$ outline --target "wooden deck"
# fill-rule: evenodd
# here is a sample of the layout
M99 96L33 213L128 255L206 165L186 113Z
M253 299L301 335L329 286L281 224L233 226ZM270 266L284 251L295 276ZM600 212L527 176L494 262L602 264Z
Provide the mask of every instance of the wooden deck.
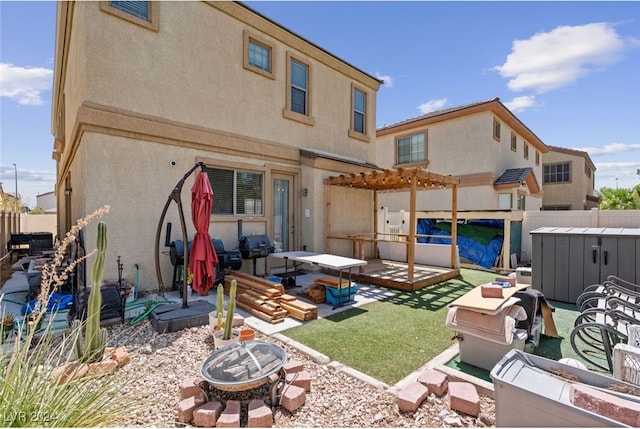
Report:
M460 270L456 269L415 264L413 281L409 282L408 269L408 264L403 262L376 259L367 261L367 265L359 268L353 268L351 272L353 282L354 281L408 291L415 291L459 276Z

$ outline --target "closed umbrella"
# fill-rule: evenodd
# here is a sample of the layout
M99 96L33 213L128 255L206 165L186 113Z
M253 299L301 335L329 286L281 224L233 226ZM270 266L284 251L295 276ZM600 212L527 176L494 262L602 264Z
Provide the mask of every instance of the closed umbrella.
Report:
M218 258L214 248L208 231L209 227L213 196L213 191L207 173L201 170L197 176L194 184L191 190L192 194L191 209L193 223L196 230L191 252L189 255L189 267L193 276L192 283L192 288L202 296L206 296L212 287L215 280L215 266L218 265Z

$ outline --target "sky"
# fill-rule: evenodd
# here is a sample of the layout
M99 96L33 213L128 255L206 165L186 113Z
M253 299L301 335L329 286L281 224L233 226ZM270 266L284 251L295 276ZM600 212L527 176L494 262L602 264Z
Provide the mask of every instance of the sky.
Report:
M580 1L557 2L545 1L522 2L518 1L416 1L398 2L376 1L258 1L245 3L264 15L354 66L384 81L377 94L376 126L380 127L433 111L498 97L514 114L546 144L588 152L596 167L595 187L630 188L640 183L636 170L640 168L640 1ZM16 172L18 191L26 205L35 208L37 195L54 191L56 165L52 158L51 111L55 40L55 2L0 1L0 181L5 192L15 193Z

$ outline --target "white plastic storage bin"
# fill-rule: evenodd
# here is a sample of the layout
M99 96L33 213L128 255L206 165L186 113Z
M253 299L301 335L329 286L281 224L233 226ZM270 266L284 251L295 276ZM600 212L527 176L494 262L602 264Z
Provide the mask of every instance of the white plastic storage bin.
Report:
M525 343L527 339L527 331L522 329L515 329L511 344L503 344L488 340L484 338L466 333L459 333L459 348L460 360L465 363L490 371L504 356L508 352L513 349L524 350Z
M516 269L516 279L517 283L526 284L531 284L532 282L532 274L531 267L519 267L517 268Z
M572 380L579 380L580 383L626 400L640 404L640 397L620 392L629 392L638 387L591 371L516 350L512 350L489 372L494 384L496 427L621 427L629 426L615 419L615 407L611 407L614 416L610 418L573 405L570 399ZM567 378L561 378L556 374L566 374Z

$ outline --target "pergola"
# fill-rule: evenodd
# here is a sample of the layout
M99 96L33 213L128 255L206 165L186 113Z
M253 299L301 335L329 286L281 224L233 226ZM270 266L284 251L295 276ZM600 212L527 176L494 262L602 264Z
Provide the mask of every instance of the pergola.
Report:
M416 235L416 200L418 191L436 188L450 188L452 193L451 204L452 227L451 232L451 268L455 268L457 260L456 246L457 238L457 191L458 179L451 176L446 176L430 172L421 167L401 168L386 170L373 170L365 172L330 177L324 180L325 185L336 186L373 190L374 205L374 243L378 234L378 191L409 190L410 202L410 225L407 246L408 280L413 281ZM327 191L327 238L350 238L357 240L353 236L339 237L332 237L330 212L331 202L331 194Z

